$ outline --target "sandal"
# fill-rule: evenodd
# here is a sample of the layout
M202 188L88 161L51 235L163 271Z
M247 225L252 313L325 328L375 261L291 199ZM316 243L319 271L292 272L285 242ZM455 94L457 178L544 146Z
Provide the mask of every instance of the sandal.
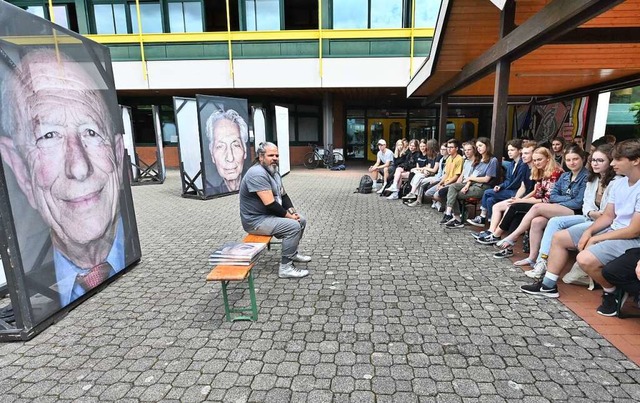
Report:
M502 249L512 248L516 242L509 240L508 237L497 242L495 245L497 248Z
M531 259L527 258L521 260L519 260L513 263L515 267L516 266L533 266L535 265L535 261Z

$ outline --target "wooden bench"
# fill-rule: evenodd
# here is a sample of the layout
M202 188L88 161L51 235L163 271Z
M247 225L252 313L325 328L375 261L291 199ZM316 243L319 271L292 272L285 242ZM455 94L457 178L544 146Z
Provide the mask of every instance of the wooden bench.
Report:
M267 245L267 249L270 250L271 248L271 243L272 237L273 236L269 235L248 234L243 240L243 243L266 243Z
M222 286L222 290L225 310L225 314L227 321L247 320L257 320L257 306L252 272L255 262L248 266L241 266L221 265L215 266L211 272L206 276L206 281L220 281ZM251 307L230 308L228 299L227 286L231 281L242 281L248 278L248 286L250 295ZM240 315L233 317L231 316L232 312ZM244 313L251 311L250 317Z

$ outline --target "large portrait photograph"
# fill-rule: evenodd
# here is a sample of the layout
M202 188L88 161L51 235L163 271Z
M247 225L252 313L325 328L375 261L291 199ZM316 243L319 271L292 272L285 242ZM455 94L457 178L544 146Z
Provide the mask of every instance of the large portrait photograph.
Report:
M250 166L251 158L249 144L249 117L247 100L242 99L197 95L198 115L200 129L202 158L204 169L203 176L205 197L213 197L238 191L242 177Z
M38 323L79 298L140 259L141 253L129 180L130 171L123 139L123 125L115 91L109 53L105 47L71 37L62 40L67 31L56 32L57 43L30 41L20 45L7 41L0 41L0 157L2 161L3 186L10 212L2 211L4 269L11 272L10 292L26 292L33 322ZM38 26L33 16L20 12L11 21L21 27L31 26L43 32L57 30L53 25ZM8 256L13 254L17 245L19 259ZM10 28L5 25L3 35Z

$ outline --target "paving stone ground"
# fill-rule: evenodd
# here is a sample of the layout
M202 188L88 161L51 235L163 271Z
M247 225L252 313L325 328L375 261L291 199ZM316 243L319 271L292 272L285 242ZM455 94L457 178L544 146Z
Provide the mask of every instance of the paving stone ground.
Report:
M445 230L435 223L441 217L429 208L412 209L377 196L352 193L365 169L336 172L295 169L285 179L285 185L297 207L306 214L310 222L301 246L314 257L307 266L312 275L300 280L277 279L279 245L262 256L255 274L260 317L257 322L224 322L220 284L205 284L208 253L223 242L242 239L237 194L206 201L181 198L178 172L170 171L166 183L133 188L143 253L140 264L31 341L0 344L0 394L2 401L83 401L106 400L131 401L317 402L516 401L601 401L632 402L640 400L640 369L558 301L534 299L517 291L526 278L507 261L493 259L489 249L479 249L465 230ZM232 286L231 300L247 302L247 288Z

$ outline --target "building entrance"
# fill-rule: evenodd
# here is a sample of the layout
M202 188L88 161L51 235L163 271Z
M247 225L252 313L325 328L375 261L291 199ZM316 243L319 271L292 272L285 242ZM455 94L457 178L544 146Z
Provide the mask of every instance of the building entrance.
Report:
M405 124L407 123L405 118L398 119L392 118L369 118L367 121L368 132L367 133L367 145L368 143L367 159L371 161L375 161L377 152L377 141L380 139L384 139L387 143L387 147L393 151L394 150L396 141L405 137L406 129Z

